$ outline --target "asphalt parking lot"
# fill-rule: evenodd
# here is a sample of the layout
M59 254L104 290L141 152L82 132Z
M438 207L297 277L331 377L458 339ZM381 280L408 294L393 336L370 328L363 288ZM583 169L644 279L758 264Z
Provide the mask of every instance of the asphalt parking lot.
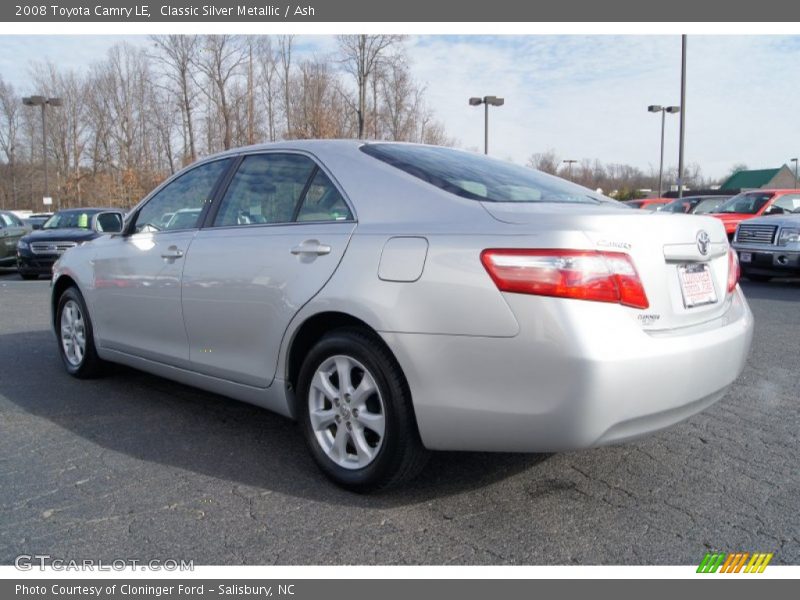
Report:
M707 550L775 552L773 564L800 564L800 470L798 464L800 417L800 279L743 285L756 317L755 339L746 370L727 397L708 411L662 433L627 445L548 456L448 453L436 454L421 478L406 488L374 496L359 496L336 489L317 472L293 423L265 411L122 367L102 379L80 383L64 373L48 321L49 282L23 282L13 272L0 272L0 564L10 564L18 554L45 554L64 559L192 559L198 564L698 564Z

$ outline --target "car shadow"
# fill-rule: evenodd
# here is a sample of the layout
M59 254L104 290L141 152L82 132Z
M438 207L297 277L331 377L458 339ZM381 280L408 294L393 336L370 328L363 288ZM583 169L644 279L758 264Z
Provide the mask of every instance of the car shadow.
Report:
M777 278L766 282L756 282L744 280L740 281L740 285L747 299L748 298L763 299L775 301L788 301L797 302L800 298L800 278Z
M482 487L515 475L545 460L550 455L450 452L434 452L428 466L417 479L401 487L376 494L362 496L342 490L325 479L310 457L299 429L292 421L263 409L114 364L105 377L80 382L66 374L59 358L53 333L46 330L0 335L0 355L9 357L0 376L2 394L23 411L49 421L105 449L140 460L169 466L263 490L275 491L298 497L367 508L386 508L420 503Z

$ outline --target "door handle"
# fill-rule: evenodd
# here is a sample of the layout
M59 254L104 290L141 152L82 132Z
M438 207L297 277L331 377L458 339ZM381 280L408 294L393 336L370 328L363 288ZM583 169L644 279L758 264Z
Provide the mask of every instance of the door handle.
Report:
M291 253L294 255L315 255L320 256L329 254L332 249L330 245L322 244L317 240L307 240L291 249Z
M167 248L167 250L163 253L161 255L162 258L170 260L174 260L180 258L182 258L184 254L182 250L179 249L174 245Z

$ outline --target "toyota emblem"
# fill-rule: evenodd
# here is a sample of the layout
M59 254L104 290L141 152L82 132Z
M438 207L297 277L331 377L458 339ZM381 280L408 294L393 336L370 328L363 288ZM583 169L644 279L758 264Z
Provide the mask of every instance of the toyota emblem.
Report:
M708 233L704 230L700 230L697 235L696 242L697 240L697 247L701 255L706 256L708 252L711 241Z

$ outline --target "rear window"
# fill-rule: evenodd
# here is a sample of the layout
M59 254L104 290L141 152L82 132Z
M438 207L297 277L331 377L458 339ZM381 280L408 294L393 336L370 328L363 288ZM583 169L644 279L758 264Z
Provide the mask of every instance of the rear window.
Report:
M606 203L617 204L590 190L555 177L541 173L532 169L489 158L483 155L442 147L383 143L362 145L361 150L367 154L443 190L464 198L481 201L527 203L536 202L585 203L595 204Z

